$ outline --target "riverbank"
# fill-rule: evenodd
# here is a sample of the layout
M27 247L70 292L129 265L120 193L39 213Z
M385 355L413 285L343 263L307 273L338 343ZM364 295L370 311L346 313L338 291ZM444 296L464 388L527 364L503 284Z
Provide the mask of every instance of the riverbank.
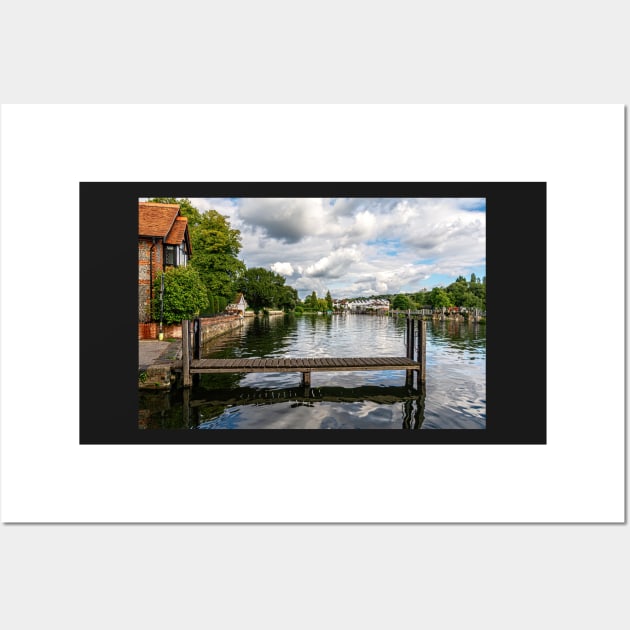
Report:
M179 336L175 335L171 338L166 340L148 339L139 339L138 362L138 389L155 390L165 390L170 388L175 379L173 371L173 363L181 361L183 353L180 324L179 329ZM203 345L211 340L243 325L243 318L238 315L209 318L200 318L200 340Z

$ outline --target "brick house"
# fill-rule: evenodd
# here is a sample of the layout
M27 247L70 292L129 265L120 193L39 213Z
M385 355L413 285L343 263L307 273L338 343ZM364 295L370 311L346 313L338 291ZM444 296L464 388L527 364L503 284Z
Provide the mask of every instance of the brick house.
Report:
M170 267L185 266L192 255L191 243L187 219L181 215L179 205L149 202L139 202L138 219L139 232L138 249L139 270L138 281L139 309L138 313L139 323L151 322L151 301L153 297L153 280L158 277L160 273Z

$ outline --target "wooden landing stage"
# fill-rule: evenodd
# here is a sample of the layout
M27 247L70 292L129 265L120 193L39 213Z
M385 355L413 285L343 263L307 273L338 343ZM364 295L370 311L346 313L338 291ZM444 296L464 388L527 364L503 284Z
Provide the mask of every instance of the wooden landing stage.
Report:
M382 357L378 358L358 357L351 358L262 358L232 359L199 359L190 361L190 374L273 372L301 372L303 376L303 385L310 386L310 373L318 371L349 371L372 370L420 370L419 362L403 357Z
M334 358L330 357L314 358L252 358L230 359L209 359L193 358L190 350L191 340L188 321L182 321L182 370L184 387L190 387L192 374L235 373L274 372L302 372L302 384L310 388L312 372L383 370L406 370L408 383L413 381L413 372L418 374L418 383L424 382L426 374L426 322L419 320L417 339L414 333L414 318L408 317L406 335L407 357L362 357ZM197 343L196 352L200 348ZM413 359L416 355L418 360Z

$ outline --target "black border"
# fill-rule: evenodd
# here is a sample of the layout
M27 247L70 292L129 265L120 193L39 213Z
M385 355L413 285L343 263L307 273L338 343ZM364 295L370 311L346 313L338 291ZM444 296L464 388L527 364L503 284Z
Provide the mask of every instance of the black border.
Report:
M80 444L475 444L546 444L546 182L95 182L80 182ZM137 209L138 197L486 197L487 223L488 332L487 343L487 422L485 430L421 430L417 431L347 430L219 430L211 431L138 429L137 347ZM512 339L517 328L518 340Z

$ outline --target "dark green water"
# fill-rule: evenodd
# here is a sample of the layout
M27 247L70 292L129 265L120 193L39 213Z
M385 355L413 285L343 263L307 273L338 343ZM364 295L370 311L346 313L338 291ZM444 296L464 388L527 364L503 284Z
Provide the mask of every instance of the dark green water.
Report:
M425 391L406 383L406 371L313 372L310 390L302 387L300 373L219 374L198 376L189 393L178 389L168 393L140 392L141 426L148 428L226 429L484 429L486 416L486 325L451 321L427 322L427 374ZM244 326L215 339L202 350L203 358L298 357L405 356L405 319L363 315L327 316L277 316L246 319Z

